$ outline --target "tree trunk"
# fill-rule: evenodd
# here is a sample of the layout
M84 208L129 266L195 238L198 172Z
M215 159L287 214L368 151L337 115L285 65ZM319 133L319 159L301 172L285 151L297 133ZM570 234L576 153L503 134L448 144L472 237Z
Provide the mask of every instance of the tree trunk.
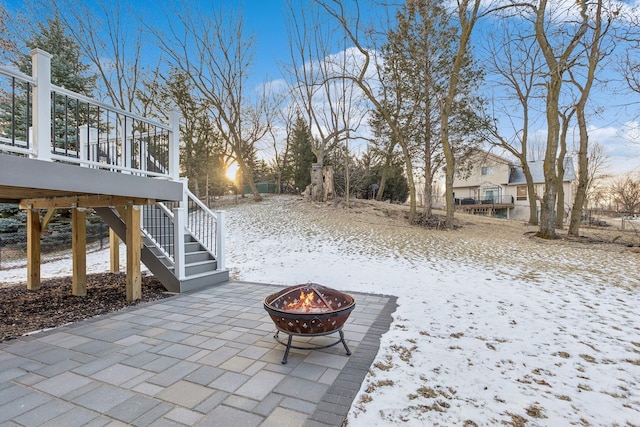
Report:
M539 230L536 236L546 239L552 239L556 238L555 227L555 217L556 213L555 208L557 192L557 178L555 172L555 161L551 162L545 161L544 165L545 185L545 191L541 203L541 208Z
M432 167L431 160L432 153L431 142L432 134L431 123L429 119L427 119L425 130L425 145L424 154L425 172L424 176L425 180L424 191L424 207L423 211L426 218L432 217L432 201L433 187L432 183L433 179L432 174Z
M441 141L446 163L445 195L446 197L446 227L453 230L455 209L453 193L453 187L455 168L455 160L453 150L449 137L449 120L451 115L453 103L458 93L458 84L460 77L460 72L467 53L468 46L474 26L477 20L480 6L480 0L464 0L458 2L458 12L461 29L457 54L453 59L453 65L449 79L447 92L443 100L443 104L441 116ZM469 9L470 16L466 16Z
M578 156L578 184L572 209L569 229L568 234L572 236L578 237L583 209L585 205L589 183L588 146L588 133L587 124L585 116L585 107L593 82L595 78L596 68L601 58L601 53L599 45L603 34L602 27L603 2L600 0L597 3L597 9L595 17L594 36L590 48L589 57L589 65L586 82L582 90L581 97L576 106L577 117L580 136L580 140Z
M323 186L323 181L322 166L317 163L313 163L311 171L311 180L309 196L311 201L316 202L321 201L324 193Z
M558 180L556 173L556 156L558 149L560 128L559 117L559 99L565 73L569 63L569 58L588 28L588 18L586 12L587 6L585 0L578 0L577 4L581 9L581 17L580 26L561 54L559 56L550 44L546 32L545 19L547 12L546 7L549 0L541 0L536 10L535 35L545 59L548 69L549 80L546 84L547 93L546 98L546 112L548 127L547 144L543 166L545 181L545 190L541 206L540 224L537 236L546 239L552 239L556 237L555 229L556 203Z
M557 228L561 230L564 226L565 212L565 205L564 201L565 199L564 186L563 186L565 171L565 161L567 150L567 137L569 124L576 109L571 109L571 111L568 115L563 113L561 117L563 120L561 129L561 133L559 141L560 146L560 150L557 161L558 188L556 209L557 215L555 223Z
M558 182L556 211L557 213L555 224L557 229L562 229L564 225L564 219L565 215L564 202L565 197L563 184L565 171L564 165L564 161L566 154L566 141L561 143L561 147L557 162L557 176Z
M322 175L322 195L323 193L322 201L326 202L327 201L334 198L335 191L334 190L334 172L332 166L326 166L321 169Z
M277 175L276 180L276 190L275 188L276 194L281 194L282 177L282 173L280 171Z
M408 186L410 202L409 207L408 220L410 224L414 223L416 215L416 190L415 183L413 177L413 167L411 161L411 155L404 140L400 145L404 155Z
M197 178L193 180L194 186L194 190L193 192L199 199L200 195L199 182Z
M382 200L386 185L387 177L389 173L390 167L390 157L387 157L387 158L384 165L382 170L380 183L375 198L378 201L382 201Z
M529 219L528 223L531 225L538 225L538 199L537 195L535 191L535 186L531 174L529 167L526 161L526 156L521 160L523 171L525 177L527 188L527 192L529 203Z
M424 214L427 219L433 216L433 208L432 204L433 188L432 182L429 176L425 176L424 197Z
M578 154L578 183L572 208L568 234L572 236L578 237L581 222L582 214L586 198L586 192L588 184L588 155L587 151L588 143L588 136L586 122L584 115L578 112L578 119L580 131L580 146Z
M245 163L245 162L238 158L236 161L242 174L250 189L255 201L261 201L262 197L259 192L255 184L252 171ZM242 197L244 197L244 192L243 185L242 181L238 183L239 187L238 189L241 193Z
M385 166L382 171L379 187L376 194L375 195L375 200L380 201L382 201L383 194L385 190L387 177L387 172L386 174L387 169Z

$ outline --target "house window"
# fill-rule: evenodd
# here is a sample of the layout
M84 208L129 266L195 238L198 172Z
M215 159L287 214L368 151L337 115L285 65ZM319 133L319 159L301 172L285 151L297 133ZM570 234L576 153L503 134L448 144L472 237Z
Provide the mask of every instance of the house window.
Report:
M527 187L523 185L519 186L517 186L517 200L527 200Z
M481 167L481 174L482 176L493 175L493 167Z

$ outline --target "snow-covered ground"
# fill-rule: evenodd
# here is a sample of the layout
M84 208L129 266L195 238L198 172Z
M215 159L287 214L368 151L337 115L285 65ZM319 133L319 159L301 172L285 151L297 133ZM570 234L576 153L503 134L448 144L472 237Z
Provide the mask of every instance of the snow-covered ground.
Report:
M227 265L235 279L289 285L311 281L347 291L397 295L399 305L389 332L383 336L380 351L349 413L349 426L403 425L408 426L437 425L542 425L640 426L640 278L638 253L579 244L540 242L524 237L521 230L501 232L494 223L479 219L458 232L421 230L387 218L323 206L315 209L292 198L270 198L261 203L247 203L227 208ZM108 251L88 254L87 265L94 271L108 271ZM43 264L42 277L71 274L68 261ZM0 271L0 282L24 281L26 270Z

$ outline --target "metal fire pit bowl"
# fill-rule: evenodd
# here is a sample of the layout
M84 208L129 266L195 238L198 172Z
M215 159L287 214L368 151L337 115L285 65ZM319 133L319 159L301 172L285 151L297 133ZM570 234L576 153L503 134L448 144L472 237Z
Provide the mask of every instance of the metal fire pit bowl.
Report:
M342 327L355 307L355 299L348 294L317 284L310 283L288 287L265 298L264 307L270 316L277 329L274 339L287 347L282 361L283 365L287 363L288 355L291 348L300 349L318 349L327 348L342 342L348 356L351 353L344 339ZM292 336L321 336L330 334L339 332L340 339L327 345L302 347L292 345ZM291 308L292 305L297 305L301 299L301 294L312 295L312 307L302 308ZM289 337L286 343L278 338L280 332L286 333Z

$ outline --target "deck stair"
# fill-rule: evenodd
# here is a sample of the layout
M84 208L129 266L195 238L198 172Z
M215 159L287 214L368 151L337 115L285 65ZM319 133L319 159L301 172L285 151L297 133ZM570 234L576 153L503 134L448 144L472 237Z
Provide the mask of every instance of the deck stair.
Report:
M196 197L189 193L189 215L185 214L188 209L176 208L172 211L167 204L161 203L144 207L142 214L142 227L143 243L141 260L148 269L158 278L168 291L178 293L200 288L229 280L229 273L224 267L223 256L215 256L223 251L220 246L223 216L222 212L214 213L192 200ZM95 208L96 212L114 231L121 239L125 239L125 224L117 210L113 208ZM184 217L187 221L180 221L180 216ZM176 222L187 222L177 226ZM183 248L177 252L175 248ZM177 234L177 229L183 231Z

